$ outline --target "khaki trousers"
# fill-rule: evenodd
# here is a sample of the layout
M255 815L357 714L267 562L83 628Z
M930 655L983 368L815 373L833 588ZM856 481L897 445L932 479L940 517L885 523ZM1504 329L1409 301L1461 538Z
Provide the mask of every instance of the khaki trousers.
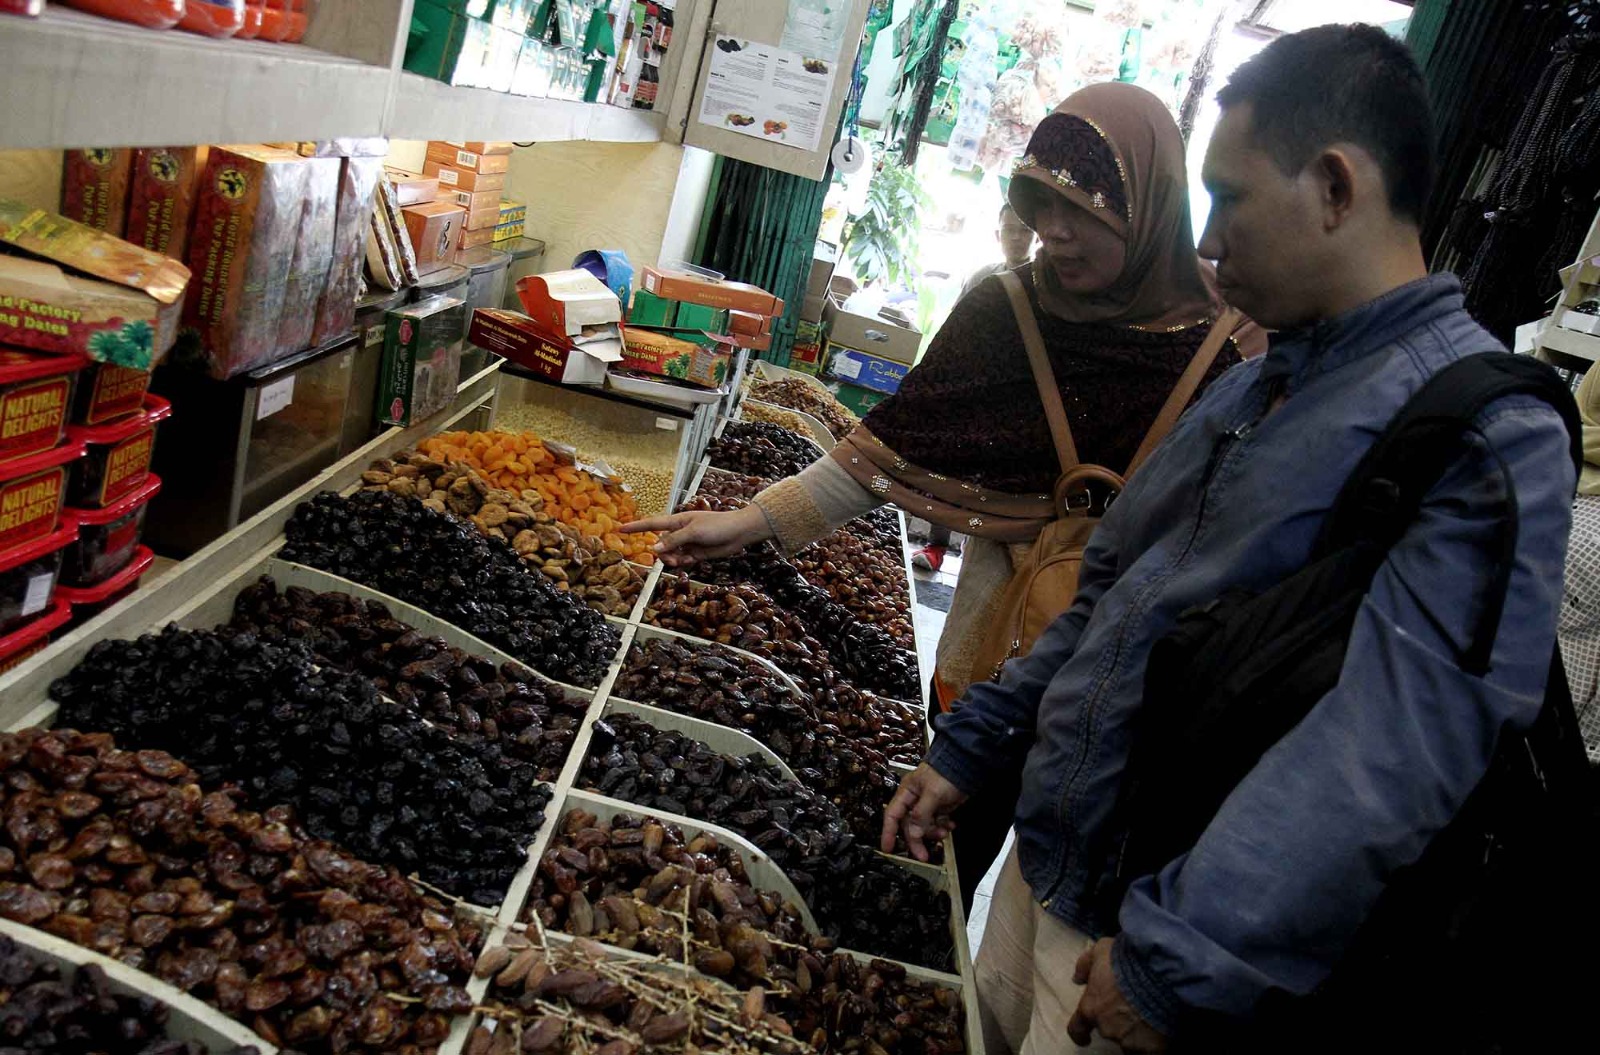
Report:
M1073 1043L1066 1031L1084 988L1072 982L1075 965L1080 955L1094 940L1051 917L1036 903L1020 872L1016 849L1013 845L998 880L981 944L974 966L983 1039L988 1055L1055 1055L1065 1052L1117 1055L1121 1047L1097 1035L1087 1049Z

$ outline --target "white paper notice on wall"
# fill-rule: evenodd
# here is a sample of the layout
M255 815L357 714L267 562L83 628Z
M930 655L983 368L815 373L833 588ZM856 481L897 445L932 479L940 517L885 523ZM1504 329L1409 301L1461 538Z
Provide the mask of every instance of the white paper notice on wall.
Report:
M28 580L20 613L21 617L28 617L43 611L49 603L55 576L53 572L33 576Z
M699 118L700 123L809 152L818 148L833 86L836 63L834 58L817 58L763 43L718 35L714 43Z
M783 37L781 43L784 48L810 55L832 59L839 55L850 19L852 6L849 0L789 0Z
M859 361L841 353L835 356L832 365L832 372L835 376L849 380L859 379L861 365Z
M295 375L291 374L260 388L258 395L256 420L261 420L279 412L292 404L293 398Z

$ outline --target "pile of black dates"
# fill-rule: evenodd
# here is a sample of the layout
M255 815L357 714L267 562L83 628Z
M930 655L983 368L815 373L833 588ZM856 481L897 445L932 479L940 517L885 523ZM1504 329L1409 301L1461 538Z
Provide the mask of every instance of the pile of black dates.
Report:
M864 966L837 950L832 939L808 934L796 910L775 893L754 886L739 855L707 834L689 838L677 826L621 813L608 822L578 808L565 816L532 884L524 919L537 915L542 927L691 963L701 972L724 980L741 990L764 987L767 1010L777 1013L818 1051L881 1051L894 1055L961 1052L963 1016L958 992L907 979L904 967L877 959ZM506 975L514 981L523 950L488 950L475 970L482 977ZM688 917L689 955L683 950L683 917ZM862 1046L863 1037L878 1047Z
M69 674L53 683L49 694L61 704L60 724L111 733L123 744L171 751L195 768L205 784L238 783L258 802L292 806L312 835L340 843L368 860L392 865L454 895L489 906L500 902L542 820L551 791L537 782L536 766L508 755L500 744L466 739L430 724L404 705L384 698L370 679L324 665L301 643L268 644L247 633L224 634L170 628L132 641L102 640Z
M367 676L379 690L434 723L463 737L500 745L507 756L533 764L539 781L556 780L589 704L516 665L475 656L393 618L386 606L342 593L320 593L294 586L280 593L272 579L264 577L237 595L233 617L224 632L248 633L269 644L297 640L309 647L320 663Z
M822 456L821 449L810 441L789 430L775 424L759 422L728 421L720 437L710 444L707 453L711 467L748 476L779 479L795 475Z
M18 947L10 937L0 934L0 1040L0 1051L47 1055L86 1055L93 1052L112 1052L130 1055L207 1055L208 1049L200 1043L167 1038L166 1026L169 1010L166 1005L150 997L134 998L113 991L101 967L91 964L78 967L71 981L63 979L58 965L38 959ZM228 1048L225 1055L242 1055L257 1052L258 1048Z
M287 542L278 555L355 581L423 609L479 637L548 676L577 686L592 687L600 682L620 643L620 632L570 593L559 591L548 578L527 568L507 543L480 535L472 525L386 491L361 491L347 498L326 492L301 505L285 527Z
M806 900L825 936L846 947L938 969L949 969L953 956L949 899L918 876L882 856L858 840L834 803L802 784L787 780L779 769L755 755L741 759L719 754L704 744L675 732L660 730L633 716L618 713L594 724L592 746L579 778L582 785L605 795L651 808L716 823L749 839L781 868Z

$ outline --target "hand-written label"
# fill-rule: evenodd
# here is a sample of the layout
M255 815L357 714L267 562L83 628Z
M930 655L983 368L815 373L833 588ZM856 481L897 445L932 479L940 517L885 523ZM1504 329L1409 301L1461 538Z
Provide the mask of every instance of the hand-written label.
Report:
M861 366L859 361L841 354L835 357L832 364L832 371L835 376L853 380L859 378Z
M44 610L49 602L55 577L53 573L42 573L29 578L20 614L24 617L33 615Z
M675 419L663 417L657 417L655 420L655 427L659 430L676 432L678 428L678 423Z
M295 375L292 374L260 388L257 404L256 420L261 420L274 414L291 405L293 398Z

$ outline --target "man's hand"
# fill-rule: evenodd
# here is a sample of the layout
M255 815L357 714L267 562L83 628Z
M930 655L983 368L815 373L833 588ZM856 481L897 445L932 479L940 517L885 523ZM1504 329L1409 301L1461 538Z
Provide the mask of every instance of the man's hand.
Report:
M955 829L950 814L969 797L925 762L904 778L886 811L880 844L885 854L894 852L896 834L903 832L908 847L917 861L929 861L929 852L924 840L941 841Z
M1074 1042L1081 1046L1088 1046L1096 1029L1104 1038L1118 1044L1127 1053L1160 1053L1166 1050L1167 1038L1144 1021L1126 1000L1117 985L1111 962L1113 939L1105 938L1096 942L1079 957L1074 974L1074 983L1087 986L1068 1025L1068 1032Z
M773 537L764 513L753 503L740 510L731 512L693 511L655 517L622 525L622 533L659 532L663 535L653 549L667 567L680 567L707 560L736 555L749 546Z

